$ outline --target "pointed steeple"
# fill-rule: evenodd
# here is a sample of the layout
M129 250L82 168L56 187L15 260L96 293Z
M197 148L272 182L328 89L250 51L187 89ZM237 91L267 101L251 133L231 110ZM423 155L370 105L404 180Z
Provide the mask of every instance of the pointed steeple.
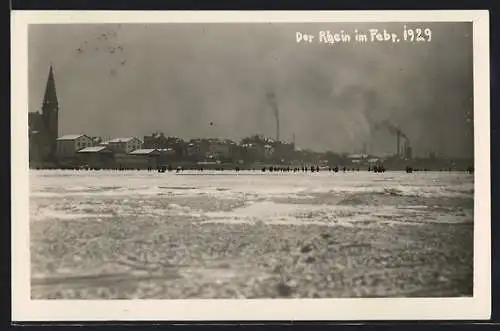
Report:
M42 113L45 113L58 110L58 102L56 92L53 68L52 64L51 64L48 78L46 86L44 98L42 106Z
M47 160L54 160L56 153L56 140L58 136L58 120L59 106L56 93L55 82L53 68L52 64L51 64L48 78L43 102L42 107L42 115L44 137L45 137L48 149Z

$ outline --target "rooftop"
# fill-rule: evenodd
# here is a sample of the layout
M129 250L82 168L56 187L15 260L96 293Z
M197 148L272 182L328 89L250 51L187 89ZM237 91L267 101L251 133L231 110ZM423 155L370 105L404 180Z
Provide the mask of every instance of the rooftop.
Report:
M113 143L128 142L134 139L139 139L135 137L122 137L120 138L115 138L111 140L108 141L108 143Z
M93 147L87 147L82 149L77 152L80 153L92 153L101 152L106 150L112 152L104 146L95 146Z
M70 135L64 135L56 139L60 141L63 140L74 140L86 135L82 134L72 134Z
M156 138L161 137L165 137L163 133L161 132L155 132L153 133L149 136L145 136L147 137L151 137Z
M351 154L347 156L348 158L353 159L359 159L366 158L369 156L365 154Z
M152 153L156 153L160 152L156 149L137 149L133 151L128 154L135 155L147 155Z

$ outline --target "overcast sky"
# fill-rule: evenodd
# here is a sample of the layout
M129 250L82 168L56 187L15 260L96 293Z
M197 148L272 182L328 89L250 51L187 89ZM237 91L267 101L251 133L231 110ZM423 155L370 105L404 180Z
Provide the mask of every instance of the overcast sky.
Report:
M384 28L402 34L403 24L313 24L206 24L32 25L29 29L29 99L30 112L40 108L50 63L54 65L56 85L60 106L59 134L83 133L108 137L127 136L142 137L155 131L184 138L216 136L238 140L253 133L275 136L275 122L272 109L266 99L266 92L275 92L281 120L281 139L290 140L295 132L297 147L340 152L359 152L365 143L373 153L395 152L396 141L388 130L380 129L377 123L388 121L402 130L408 137L415 152L423 156L431 151L451 156L473 156L472 105L472 23L446 23L420 24L432 29L432 41L425 43L350 43L333 45L296 43L296 31L317 35L322 30L351 32L355 29Z

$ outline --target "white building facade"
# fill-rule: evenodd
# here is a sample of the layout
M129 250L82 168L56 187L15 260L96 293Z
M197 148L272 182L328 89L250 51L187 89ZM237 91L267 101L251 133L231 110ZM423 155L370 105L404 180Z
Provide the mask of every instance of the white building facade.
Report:
M77 152L85 148L93 146L93 140L88 136L84 134L77 134L73 135L66 135L59 137L56 141L56 153L59 158L63 158L74 157Z
M135 150L137 150L142 148L142 141L139 139L135 137L128 137L124 138L116 138L109 141L104 144L110 149L116 153L122 153L127 154Z

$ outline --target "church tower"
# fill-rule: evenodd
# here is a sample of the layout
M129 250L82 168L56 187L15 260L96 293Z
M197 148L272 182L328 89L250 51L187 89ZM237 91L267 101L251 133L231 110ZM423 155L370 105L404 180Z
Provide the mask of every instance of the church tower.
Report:
M49 158L53 160L56 154L56 141L58 137L58 119L59 107L56 92L53 68L51 64L45 91L41 114L44 128L44 133L47 144L49 148Z

